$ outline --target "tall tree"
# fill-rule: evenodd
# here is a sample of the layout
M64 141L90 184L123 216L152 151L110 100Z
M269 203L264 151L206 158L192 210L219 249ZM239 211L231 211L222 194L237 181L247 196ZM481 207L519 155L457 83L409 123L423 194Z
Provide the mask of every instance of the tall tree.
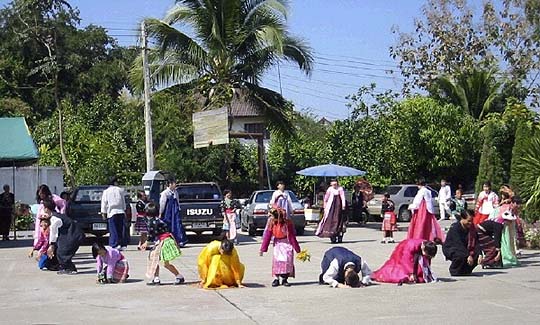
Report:
M522 94L529 97L533 104L538 105L540 86L537 79L540 68L540 44L537 40L536 28L527 17L526 1L516 0L506 0L501 3L493 0L487 0L475 8L469 0L426 0L422 17L415 19L413 33L401 33L398 28L393 29L398 38L395 45L389 48L391 57L397 60L401 73L405 78L404 91L408 92L416 88L431 90L440 74L458 76L474 69L485 70L498 69L498 75L506 79L511 95L523 100Z
M437 78L436 84L441 93L442 98L457 106L461 107L470 115L476 119L481 120L489 113L493 112L496 100L499 95L500 82L497 82L492 71L483 71L475 69L471 71L464 72L455 78L448 76L441 76Z
M287 133L293 129L285 100L279 94L260 86L259 82L264 72L281 60L287 60L296 63L301 70L310 73L312 66L312 57L309 49L303 41L289 33L286 26L287 8L287 0L178 0L163 20L146 18L145 22L150 38L157 44L150 56L153 83L156 89L184 83L191 83L197 95L204 99L200 109L207 109L225 106L236 96L249 102L265 116L271 129ZM141 61L137 60L132 71L132 78L135 84L141 85Z

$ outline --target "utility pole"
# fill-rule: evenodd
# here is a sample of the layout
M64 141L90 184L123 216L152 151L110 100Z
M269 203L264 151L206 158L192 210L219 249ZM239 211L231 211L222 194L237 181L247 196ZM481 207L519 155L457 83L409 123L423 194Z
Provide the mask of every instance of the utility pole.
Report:
M154 156L153 151L152 128L151 119L150 96L150 73L148 63L148 43L146 30L144 21L141 22L142 48L143 77L144 81L144 112L145 134L146 156L146 168L147 172L154 170Z

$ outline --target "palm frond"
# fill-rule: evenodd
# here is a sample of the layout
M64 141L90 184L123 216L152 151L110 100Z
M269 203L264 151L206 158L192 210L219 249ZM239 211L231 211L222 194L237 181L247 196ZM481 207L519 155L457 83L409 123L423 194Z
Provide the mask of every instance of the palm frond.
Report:
M162 55L170 51L175 51L181 54L182 61L202 69L206 65L207 53L196 41L187 35L168 24L158 19L146 19L145 22L148 31L149 37L156 41Z
M293 112L292 108L282 96L274 91L251 83L245 83L244 86L248 92L248 96L246 98L264 117L267 122L267 126L271 131L284 136L292 136L296 133L292 121Z
M283 0L247 0L243 2L243 7L244 23L248 23L253 17L256 17L262 13L273 12L282 16L285 21L288 17L289 1Z
M313 69L313 56L311 53L311 49L304 40L294 37L290 36L286 36L283 43L283 55L287 61L289 61L298 64L299 68L307 74L305 75L310 75Z

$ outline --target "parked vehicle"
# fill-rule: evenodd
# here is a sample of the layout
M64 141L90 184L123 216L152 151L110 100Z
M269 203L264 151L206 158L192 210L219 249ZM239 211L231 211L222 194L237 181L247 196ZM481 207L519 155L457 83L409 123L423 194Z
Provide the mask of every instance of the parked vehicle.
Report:
M476 201L476 194L474 193L474 189L473 191L463 193L462 197L464 198L467 204L467 210L472 211L476 210L475 209Z
M67 215L78 222L85 233L94 235L100 237L108 233L108 222L102 218L101 211L101 198L104 190L109 187L106 185L93 185L89 186L80 186L75 189L71 195L67 210ZM126 195L126 220L130 221L132 217L132 214L129 195Z
M274 190L262 190L253 192L241 213L241 225L242 231L248 231L250 236L255 236L258 229L264 229L268 219L268 212L269 204ZM303 206L293 192L287 190L292 200L294 209L292 219L293 223L294 223L297 235L303 235L305 231L305 223L306 223Z
M176 189L178 196L182 221L186 231L191 231L200 236L205 231L211 231L216 236L221 234L223 225L223 216L221 212L220 205L223 198L222 193L218 185L213 182L200 182L198 183L182 183L178 184Z
M385 192L390 193L390 198L395 204L395 212L398 218L398 221L407 222L412 218L411 212L408 208L409 204L411 204L418 191L418 186L414 184L401 184L399 185L392 185L388 186ZM367 203L367 207L369 215L377 216L381 216L381 210L383 194L376 194L374 198ZM438 192L428 186L426 187L431 191L435 215L439 215L438 196Z

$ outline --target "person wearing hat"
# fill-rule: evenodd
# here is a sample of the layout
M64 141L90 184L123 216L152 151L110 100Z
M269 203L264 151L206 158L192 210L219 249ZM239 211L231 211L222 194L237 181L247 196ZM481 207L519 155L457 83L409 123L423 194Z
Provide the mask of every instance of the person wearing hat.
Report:
M473 216L465 210L461 214L459 221L452 224L446 236L446 239L442 247L443 253L447 260L451 261L449 271L452 276L459 276L470 275L474 269L478 264L482 264L481 250L476 229L473 223Z
M125 240L126 232L125 221L126 223L126 216L125 214L126 206L124 190L118 186L118 181L117 177L112 177L109 183L109 187L105 190L103 192L101 200L101 213L104 218L107 218L109 227L109 246L121 250L125 249L127 245Z

